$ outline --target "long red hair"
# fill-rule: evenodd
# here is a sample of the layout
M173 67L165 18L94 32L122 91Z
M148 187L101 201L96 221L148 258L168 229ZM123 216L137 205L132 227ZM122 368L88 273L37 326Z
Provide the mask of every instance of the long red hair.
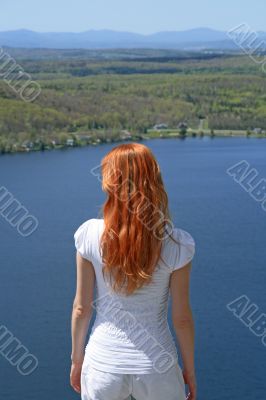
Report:
M114 147L103 159L101 164L102 170L102 187L108 196L103 207L103 213L105 228L100 243L104 266L103 271L104 277L110 279L114 291L122 291L126 294L131 294L137 289L150 282L153 272L160 257L162 241L171 229L171 222L168 207L168 197L164 187L159 165L150 149L144 145L137 143L129 143Z

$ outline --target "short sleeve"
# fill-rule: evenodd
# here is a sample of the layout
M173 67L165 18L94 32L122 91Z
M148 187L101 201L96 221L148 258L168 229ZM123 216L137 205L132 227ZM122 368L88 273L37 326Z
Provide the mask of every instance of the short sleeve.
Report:
M174 229L173 234L174 239L177 243L173 243L174 247L172 247L172 255L171 259L172 261L171 266L172 272L183 267L189 263L193 258L195 254L195 242L192 236L188 232L181 229Z
M74 239L76 250L80 253L82 257L90 261L91 261L91 253L89 236L90 230L92 227L92 220L87 220L89 221L84 222L76 231L74 234Z

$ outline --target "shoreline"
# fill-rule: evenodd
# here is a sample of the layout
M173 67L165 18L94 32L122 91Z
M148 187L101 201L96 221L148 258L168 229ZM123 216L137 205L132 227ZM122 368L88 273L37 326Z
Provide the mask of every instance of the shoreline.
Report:
M97 138L96 140L86 143L81 142L60 144L48 145L44 144L33 147L21 147L16 150L12 149L12 150L0 153L0 157L5 155L20 154L58 150L66 150L76 148L81 148L106 144L118 143L158 139L175 139L184 140L187 138L192 138L194 139L208 137L213 139L216 138L239 138L266 139L266 134L248 133L244 131L225 130L221 131L217 130L202 130L199 132L196 130L189 130L185 135L177 131L168 129L170 130L149 130L147 134L132 135L125 137L122 136L115 139L103 139Z

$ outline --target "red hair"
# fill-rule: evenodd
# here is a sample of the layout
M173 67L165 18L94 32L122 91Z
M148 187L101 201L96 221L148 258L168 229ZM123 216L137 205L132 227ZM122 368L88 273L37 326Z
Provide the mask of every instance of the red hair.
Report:
M109 278L114 291L122 291L129 294L151 281L152 274L160 257L162 243L162 239L168 234L170 221L168 206L168 197L164 188L159 165L150 149L142 144L133 143L116 146L104 157L101 164L102 170L102 188L107 194L107 198L103 208L103 214L105 226L100 245L104 264L103 272L105 278Z

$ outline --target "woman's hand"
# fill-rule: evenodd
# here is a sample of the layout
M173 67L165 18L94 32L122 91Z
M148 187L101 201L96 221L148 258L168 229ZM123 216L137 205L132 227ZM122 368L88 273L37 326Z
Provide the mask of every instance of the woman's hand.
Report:
M195 373L190 373L183 371L183 375L184 379L186 385L188 385L189 391L189 393L187 397L187 400L196 400L196 391L197 393L196 380Z
M78 393L82 392L81 391L81 373L82 363L72 363L71 367L70 378L70 383L73 389Z

